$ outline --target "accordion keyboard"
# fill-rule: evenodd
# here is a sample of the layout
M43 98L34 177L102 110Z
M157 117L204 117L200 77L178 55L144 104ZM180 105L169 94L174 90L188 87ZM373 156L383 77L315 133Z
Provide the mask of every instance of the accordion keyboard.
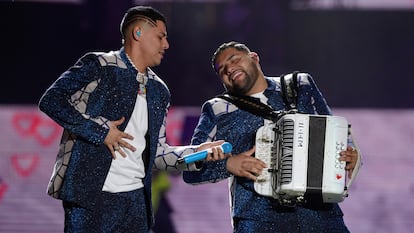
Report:
M267 164L267 169L263 169L261 174L257 177L254 183L255 189L259 194L272 197L274 193L273 180L276 174L275 165L277 156L275 156L276 151L275 148L276 145L275 140L275 124L265 124L263 127L259 128L256 134L256 146L255 157L261 160Z

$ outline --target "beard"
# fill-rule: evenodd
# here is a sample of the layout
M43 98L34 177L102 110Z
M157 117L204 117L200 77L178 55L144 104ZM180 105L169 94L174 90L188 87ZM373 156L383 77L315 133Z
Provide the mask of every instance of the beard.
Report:
M234 95L239 95L237 96L245 95L250 91L255 84L257 80L259 75L259 71L257 67L256 67L254 63L251 63L248 68L247 70L243 70L242 72L244 73L244 78L241 80L236 81L238 82L232 82L232 85L225 84L225 87L228 92Z

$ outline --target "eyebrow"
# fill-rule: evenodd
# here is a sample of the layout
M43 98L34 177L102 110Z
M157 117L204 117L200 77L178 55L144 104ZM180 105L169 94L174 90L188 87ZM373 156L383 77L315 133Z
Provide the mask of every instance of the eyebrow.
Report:
M233 53L229 58L224 61L224 63L225 63L230 60L235 56L238 55ZM224 66L218 66L216 69L217 73L221 72L220 71L220 69Z

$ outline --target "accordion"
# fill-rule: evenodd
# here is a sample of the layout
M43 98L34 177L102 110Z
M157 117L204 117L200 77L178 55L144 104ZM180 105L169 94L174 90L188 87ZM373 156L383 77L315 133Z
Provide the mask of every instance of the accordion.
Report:
M281 204L290 205L303 204L310 200L315 200L326 203L335 203L343 201L346 196L346 179L345 162L339 160L340 152L346 150L348 138L348 121L343 117L337 116L315 115L295 113L289 113L281 116L276 122L265 121L265 125L256 132L256 158L263 160L268 166L257 178L254 184L255 191L262 195L272 197L279 200Z

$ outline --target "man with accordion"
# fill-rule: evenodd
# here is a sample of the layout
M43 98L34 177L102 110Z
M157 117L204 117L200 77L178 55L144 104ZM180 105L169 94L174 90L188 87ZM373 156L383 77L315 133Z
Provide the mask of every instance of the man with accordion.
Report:
M199 171L183 172L184 181L191 184L214 183L228 178L229 185L232 222L235 233L244 233L317 232L336 233L349 232L343 220L343 213L338 204L347 196L348 189L357 173L361 163L359 151L355 144L346 119L333 116L325 99L309 74L296 72L278 77L268 77L263 74L259 62L259 56L242 43L233 41L221 44L212 57L213 68L221 79L226 90L224 94L213 98L204 103L199 122L194 132L191 144L200 144L207 141L224 140L233 146L232 155L217 161L205 161L199 164Z

